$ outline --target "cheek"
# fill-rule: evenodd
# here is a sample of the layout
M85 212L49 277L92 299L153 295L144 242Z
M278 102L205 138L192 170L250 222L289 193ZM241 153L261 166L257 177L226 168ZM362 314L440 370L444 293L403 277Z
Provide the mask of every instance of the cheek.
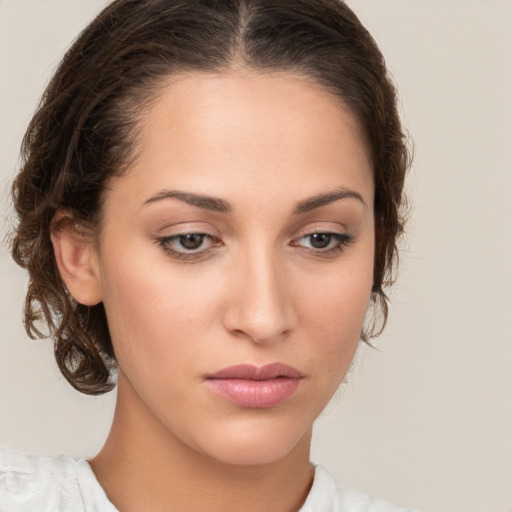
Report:
M215 316L215 305L218 301L212 288L211 281L199 287L199 282L188 277L181 271L171 270L169 265L141 264L144 258L125 258L114 263L106 261L103 274L105 278L103 281L104 303L115 352L121 367L137 363L139 369L144 372L144 365L150 370L156 364L171 360L175 362L194 352Z
M302 293L303 297L302 318L304 326L307 330L307 336L311 344L311 355L316 361L316 365L323 373L322 381L325 386L333 391L339 384L343 378L352 360L360 340L362 329L370 298L373 279L373 267L372 260L366 257L367 261L360 265L347 267L333 274L329 280L324 280L320 288L318 281L312 280L306 282Z
M360 332L368 306L373 280L373 260L371 250L360 254L354 254L350 261L342 262L337 269L332 270L324 276L312 275L303 282L301 293L303 297L304 309L308 312L307 316L313 321L321 323L326 330L337 330L344 333L343 337L351 338L354 329Z
M316 296L317 300L312 303L310 326L311 331L310 338L314 342L313 350L314 356L323 362L320 366L333 369L333 376L341 372L340 379L342 378L351 361L359 342L369 300L369 290L358 287L351 287L349 282L333 291L329 299L328 295ZM312 294L312 298L317 294Z

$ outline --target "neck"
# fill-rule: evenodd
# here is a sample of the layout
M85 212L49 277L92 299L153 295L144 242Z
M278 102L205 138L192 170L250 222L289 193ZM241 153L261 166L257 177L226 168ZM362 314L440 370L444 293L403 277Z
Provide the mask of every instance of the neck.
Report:
M255 465L233 465L215 459L183 443L159 422L136 396L128 381L120 374L118 389L118 399L113 424L108 438L100 453L89 463L109 498L120 512L151 510L155 512L174 510L182 512L194 511L223 512L246 511L292 512L299 510L305 499L312 483L313 471L309 462L310 430L284 458L270 463Z

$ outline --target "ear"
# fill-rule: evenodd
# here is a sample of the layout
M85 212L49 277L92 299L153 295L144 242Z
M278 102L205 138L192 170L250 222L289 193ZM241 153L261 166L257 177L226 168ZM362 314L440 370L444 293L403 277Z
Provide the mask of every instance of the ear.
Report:
M102 299L97 252L92 236L87 236L84 231L78 228L72 215L60 209L53 218L51 230L51 236L57 267L64 282L71 295L78 303L89 306L98 304Z

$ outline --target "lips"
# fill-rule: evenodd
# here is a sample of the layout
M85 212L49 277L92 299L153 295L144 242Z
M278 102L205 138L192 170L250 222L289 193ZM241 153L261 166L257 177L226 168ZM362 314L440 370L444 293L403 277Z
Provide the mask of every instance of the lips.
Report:
M237 406L245 408L259 409L277 406L291 398L296 392L304 376L301 372L294 368L281 363L273 363L262 367L246 364L228 367L206 377L205 382L211 391Z

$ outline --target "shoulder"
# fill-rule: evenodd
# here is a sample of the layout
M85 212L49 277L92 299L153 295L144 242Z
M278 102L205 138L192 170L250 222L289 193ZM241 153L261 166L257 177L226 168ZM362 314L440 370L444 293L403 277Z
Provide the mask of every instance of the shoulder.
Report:
M115 510L107 506L106 508L96 506L102 501L101 491L86 461L77 461L68 455L61 455L50 457L26 454L17 450L0 447L0 512L32 512L36 510L40 512L80 512L102 510ZM84 502L83 494L87 495L87 503Z
M23 512L31 510L50 511L58 511L63 510L75 512L82 512L78 487L78 477L75 462L71 457L64 455L53 457L46 457L34 455L28 455L19 451L6 448L0 448L0 502L2 506L1 512Z
M107 498L88 463L84 460L76 460L68 455L59 455L51 457L36 455L29 455L17 450L0 447L0 512L68 512L116 512L115 508Z
M317 465L315 469L314 481L307 499L300 512L412 512L411 510L397 506L375 496L357 491L345 488L336 484L333 478L323 466Z

